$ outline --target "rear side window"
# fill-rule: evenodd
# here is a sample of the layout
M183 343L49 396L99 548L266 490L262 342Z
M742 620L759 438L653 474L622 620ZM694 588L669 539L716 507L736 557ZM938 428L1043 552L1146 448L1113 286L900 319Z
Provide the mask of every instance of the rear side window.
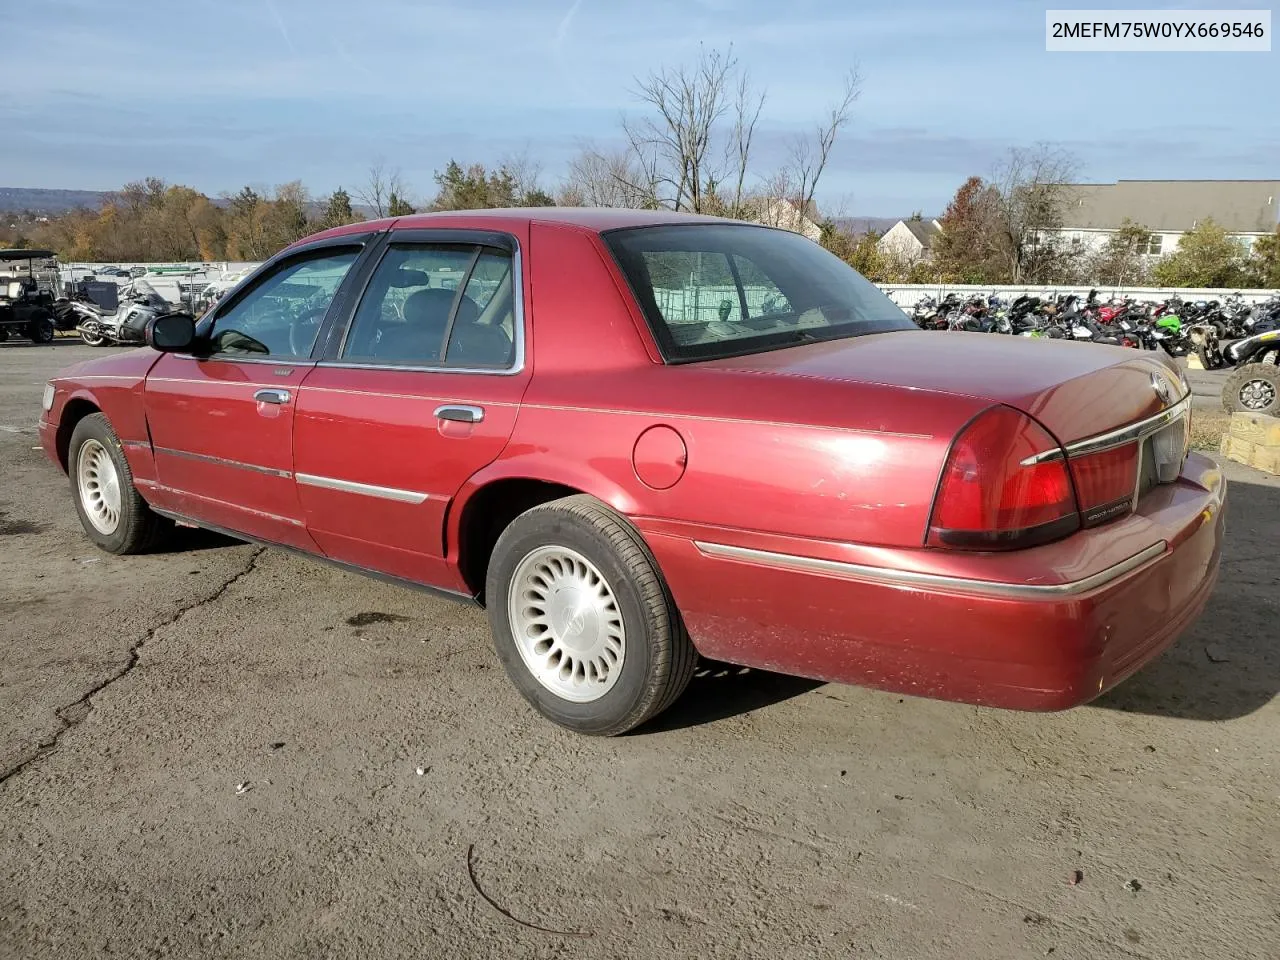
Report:
M344 361L393 366L501 369L511 366L514 355L514 313L513 260L509 252L495 248L458 244L393 244L378 265L355 314L341 354Z
M630 284L667 361L678 362L736 356L818 340L829 340L885 331L917 329L903 311L866 278L811 240L788 231L746 225L692 224L621 229L602 234Z

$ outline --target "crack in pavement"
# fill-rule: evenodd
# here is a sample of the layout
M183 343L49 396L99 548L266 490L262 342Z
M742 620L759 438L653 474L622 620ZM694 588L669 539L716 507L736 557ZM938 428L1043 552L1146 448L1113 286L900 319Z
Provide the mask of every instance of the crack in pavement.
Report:
M1152 960L1149 955L1121 945L1090 930L1077 922L1058 916L1043 913L1015 900L1007 898L978 885L944 874L934 873L936 878L948 881L977 894L1006 905L1013 907L1027 915L1034 915L1042 917L1051 924L1056 924L1073 931L1088 939L1111 948L1116 951L1139 960Z
M113 673L93 686L74 702L54 709L60 726L49 738L40 742L32 753L0 773L0 787L23 771L51 754L57 747L63 735L81 723L92 709L92 698L133 671L140 661L139 652L159 631L178 622L191 611L217 601L233 585L256 569L258 561L267 548L262 546L254 551L245 567L224 582L211 595L180 607L170 617L148 629L142 637L128 647L125 662Z

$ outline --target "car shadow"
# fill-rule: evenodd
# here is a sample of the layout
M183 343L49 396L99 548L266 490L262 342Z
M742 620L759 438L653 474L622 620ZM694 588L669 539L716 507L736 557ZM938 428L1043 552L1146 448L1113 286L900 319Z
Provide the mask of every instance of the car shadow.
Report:
M1280 482L1236 480L1228 487L1227 530L1218 584L1203 614L1166 653L1092 704L1095 708L1206 721L1222 721L1246 716L1268 705L1280 692L1280 511Z
M163 555L193 552L239 546L243 546L245 542L207 529L180 526L175 528L171 536L167 537L161 545L150 552L154 555Z
M672 731L712 723L788 700L822 686L823 682L703 659L697 665L693 679L681 697L668 709L632 732L641 735Z
M53 347L72 346L76 345L85 346L84 342L79 335L73 336L60 335L48 343L40 343L24 338L12 336L0 341L0 348L7 349L15 349L36 348L45 349Z

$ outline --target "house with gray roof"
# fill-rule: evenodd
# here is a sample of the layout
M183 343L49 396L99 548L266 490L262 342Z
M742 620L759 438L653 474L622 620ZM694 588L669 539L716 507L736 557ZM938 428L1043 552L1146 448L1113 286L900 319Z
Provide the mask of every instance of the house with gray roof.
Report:
M1152 257L1174 253L1182 236L1209 217L1249 249L1259 237L1274 233L1280 220L1280 180L1122 180L1112 183L1064 185L1062 212L1063 227L1056 233L1075 249L1083 251L1100 250L1127 219L1152 232L1145 253Z
M941 232L940 223L935 219L921 219L913 218L908 220L900 220L889 229L877 242L877 247L882 255L901 263L911 263L928 260L932 256L933 246Z

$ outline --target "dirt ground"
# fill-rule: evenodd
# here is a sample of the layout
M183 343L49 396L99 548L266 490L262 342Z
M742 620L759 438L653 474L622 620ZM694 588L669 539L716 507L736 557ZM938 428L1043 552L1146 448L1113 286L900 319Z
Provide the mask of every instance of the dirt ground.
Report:
M64 480L34 447L42 383L56 368L95 351L71 344L39 347L0 345L0 958L161 957L741 957L1030 958L1266 958L1280 957L1280 628L1280 483L1232 464L1226 563L1209 611L1171 652L1097 704L1056 715L1030 715L939 703L712 666L658 724L614 741L577 738L538 719L504 680L480 613L271 551L192 533L172 553L112 559L82 537Z

